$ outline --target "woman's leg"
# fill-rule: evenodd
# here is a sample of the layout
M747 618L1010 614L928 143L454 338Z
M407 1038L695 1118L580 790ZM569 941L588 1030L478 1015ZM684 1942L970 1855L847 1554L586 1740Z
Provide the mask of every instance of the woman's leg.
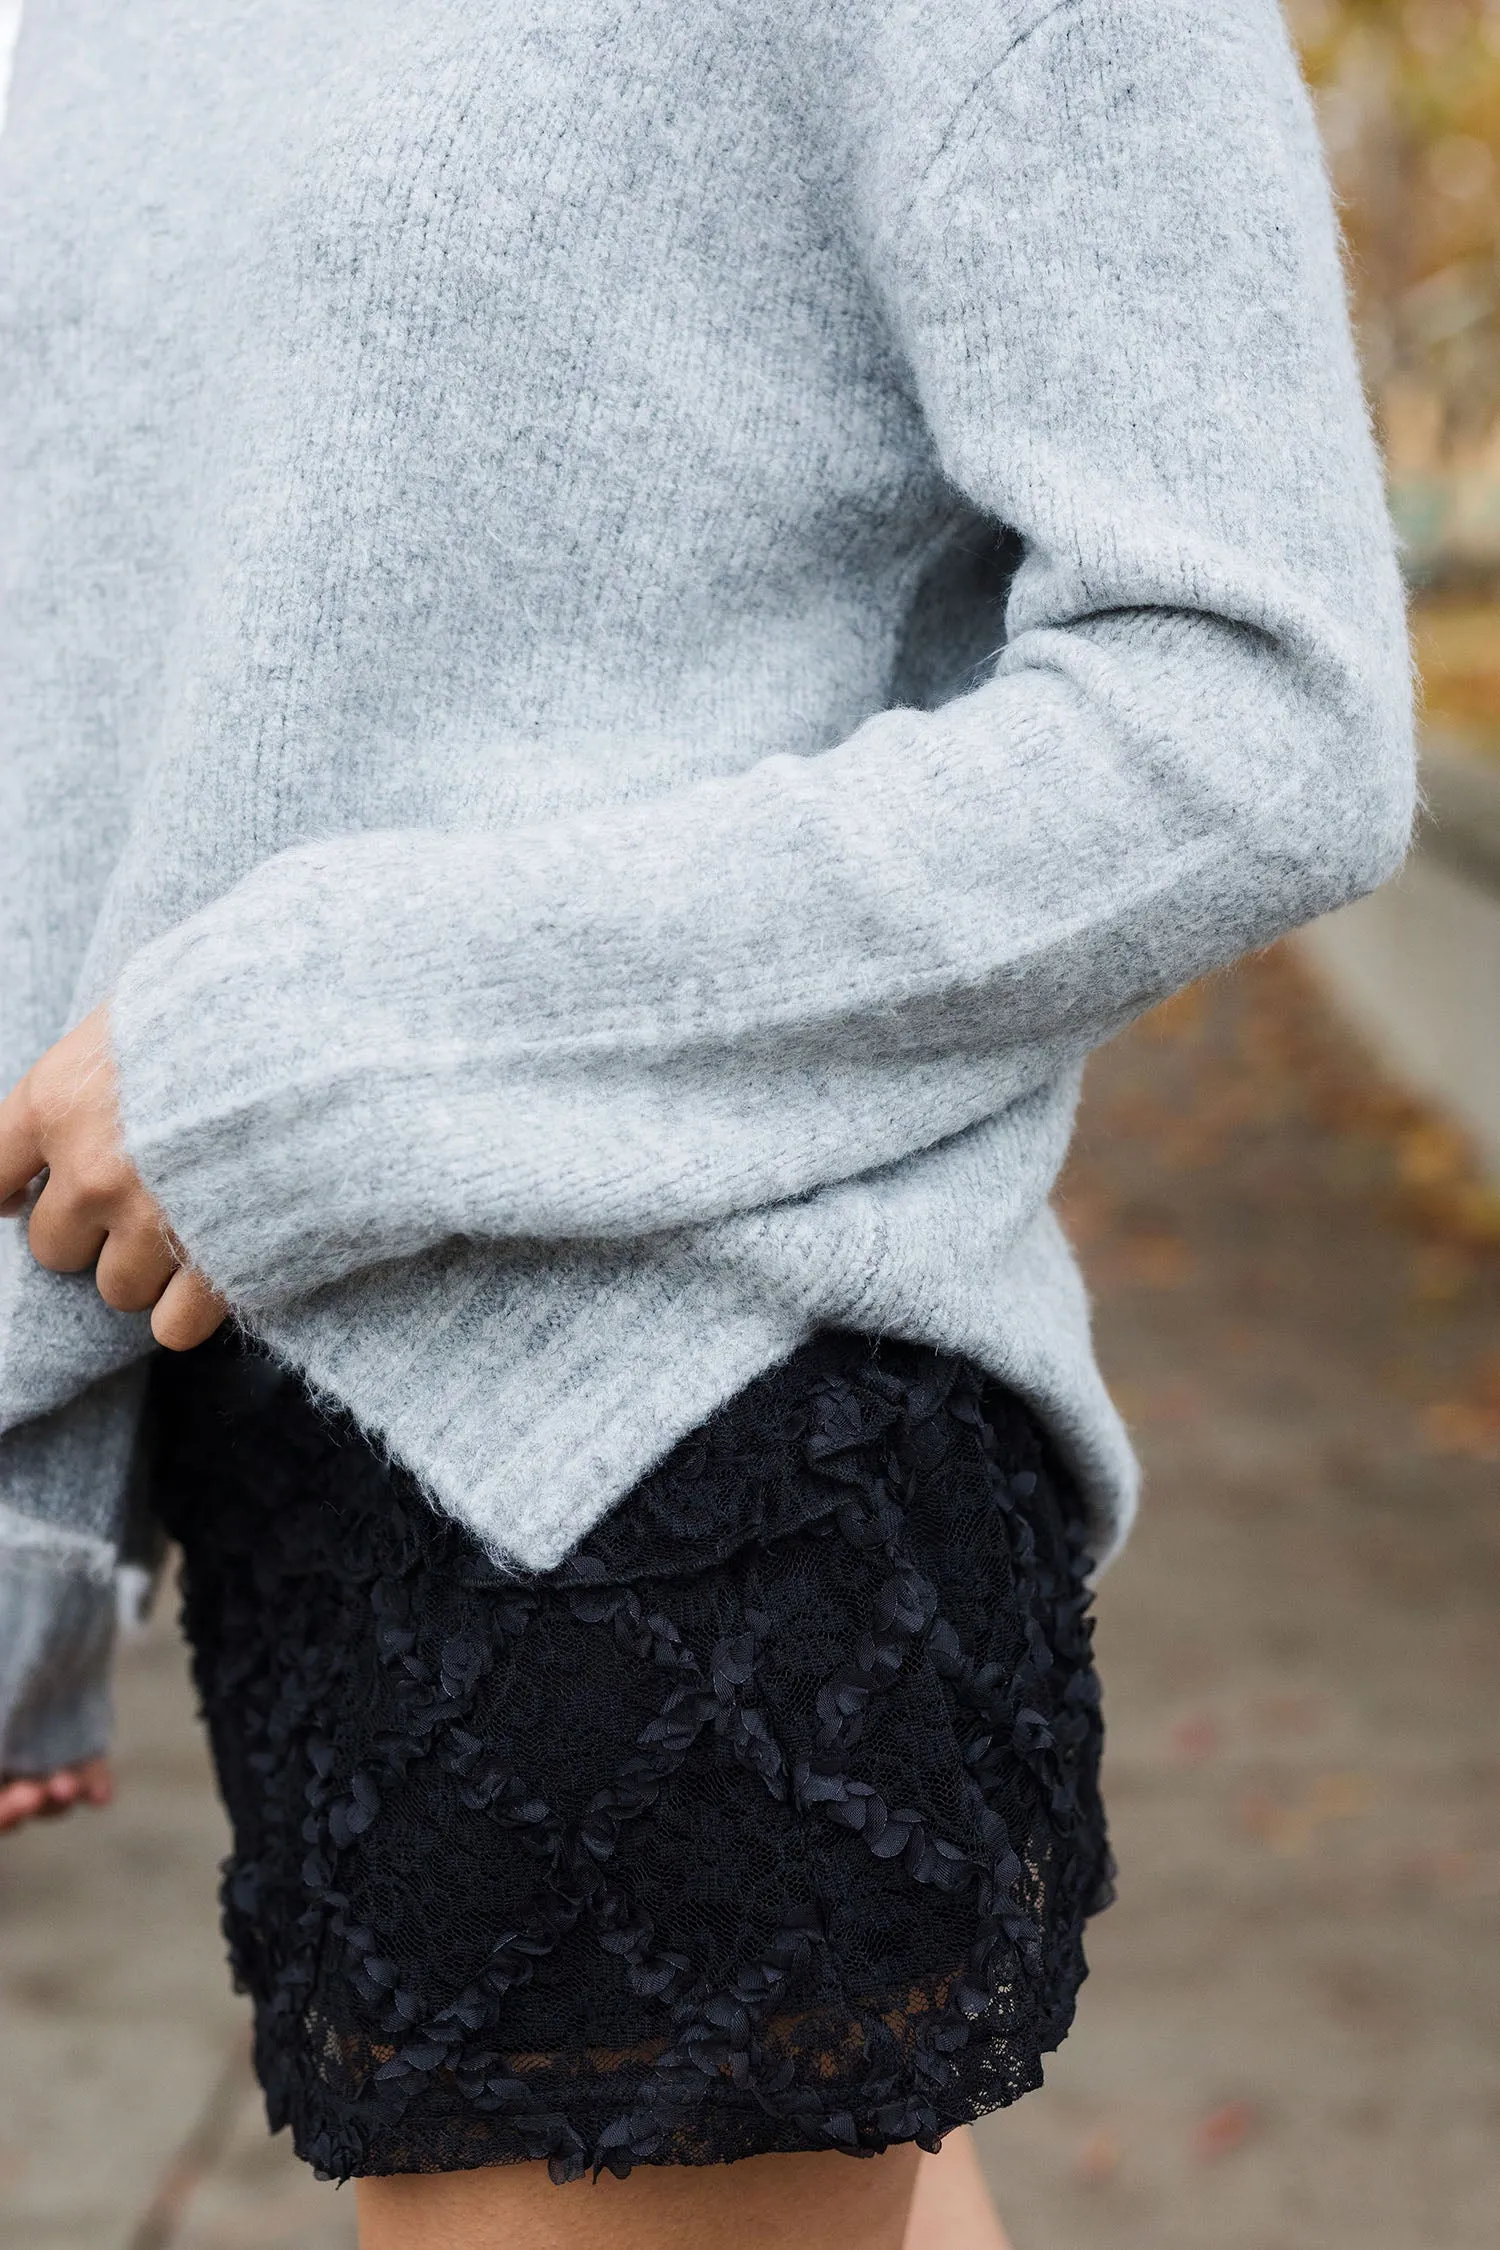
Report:
M357 2184L360 2250L904 2250L915 2176L925 2161L914 2147L904 2146L863 2162L835 2154L768 2155L741 2160L730 2166L638 2166L624 2182L609 2175L556 2187L542 2165L519 2165L441 2175L411 2175L363 2180ZM962 2236L948 2238L944 2250L971 2250ZM973 2250L991 2250L991 2243L978 2236Z
M903 2250L1010 2250L1009 2240L996 2212L981 2171L971 2132L966 2128L949 2134L938 2156L924 2156L919 2163Z
M360 2250L544 2250L674 2250L677 2245L702 2245L704 2250L858 2250L1011 2250L980 2171L970 2132L950 2133L939 2156L923 2156L905 2147L864 2163L834 2155L766 2156L723 2167L640 2167L624 2183L607 2176L558 2190L540 2165L359 2182Z

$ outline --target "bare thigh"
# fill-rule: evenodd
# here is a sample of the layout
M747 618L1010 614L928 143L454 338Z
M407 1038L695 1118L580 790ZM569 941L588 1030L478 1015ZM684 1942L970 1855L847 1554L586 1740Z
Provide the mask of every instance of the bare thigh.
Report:
M610 2175L555 2187L543 2165L516 2165L451 2174L362 2180L357 2184L360 2250L903 2250L920 2152L904 2145L872 2159L856 2160L836 2154L770 2155L709 2167L641 2166L622 2182Z

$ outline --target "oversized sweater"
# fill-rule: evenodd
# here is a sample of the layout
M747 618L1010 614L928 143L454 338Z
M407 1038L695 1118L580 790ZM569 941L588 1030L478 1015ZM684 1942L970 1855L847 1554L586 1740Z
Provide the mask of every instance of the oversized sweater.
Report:
M1380 881L1401 857L1413 793L1403 607L1344 310L1335 231L1309 109L1274 0L232 0L28 0L0 159L1 1075L7 1084L88 1007L110 1001L128 1150L188 1252L254 1334L344 1408L498 1557L548 1567L682 1434L822 1323L891 1332L972 1355L1035 1404L1087 1494L1102 1557L1131 1512L1133 1464L1091 1356L1084 1293L1049 1205L1087 1049L1171 989ZM83 1753L103 1738L107 1587L121 1538L148 1325L37 1265L9 1225L0 1285L0 1676L12 1767Z

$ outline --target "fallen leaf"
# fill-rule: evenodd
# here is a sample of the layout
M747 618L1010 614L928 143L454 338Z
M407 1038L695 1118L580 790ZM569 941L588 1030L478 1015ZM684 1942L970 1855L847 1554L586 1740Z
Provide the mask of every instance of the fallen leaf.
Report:
M1089 2186L1102 2186L1115 2176L1122 2160L1123 2148L1119 2134L1113 2127L1105 2125L1094 2130L1084 2142L1075 2161L1075 2172L1080 2181Z
M1259 1697L1251 1709L1254 1723L1266 1732L1282 1737L1303 1737L1316 1731L1327 1717L1326 1699L1315 1692L1282 1692Z
M1419 1421L1425 1442L1439 1455L1485 1462L1500 1459L1500 1407L1483 1400L1450 1399L1432 1403L1422 1410Z
M1325 1826L1357 1816L1369 1806L1374 1792L1369 1777L1359 1773L1332 1773L1319 1775L1290 1803L1263 1788L1246 1791L1239 1803L1239 1818L1244 1830L1279 1856L1300 1856L1309 1850Z
M1170 1740L1174 1758L1181 1764L1198 1764L1211 1757L1218 1746L1219 1732L1217 1724L1211 1716L1199 1713L1180 1719L1171 1729Z
M1259 2124L1259 2114L1253 2104L1243 2100L1232 2100L1216 2107L1198 2121L1193 2134L1193 2154L1201 2162L1217 2161L1241 2147Z

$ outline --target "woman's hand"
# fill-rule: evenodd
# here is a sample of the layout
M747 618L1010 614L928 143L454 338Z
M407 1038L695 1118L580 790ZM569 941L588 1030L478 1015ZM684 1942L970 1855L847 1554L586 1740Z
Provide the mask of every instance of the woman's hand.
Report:
M23 1825L32 1819L58 1816L81 1804L104 1806L113 1798L113 1781L108 1761L101 1757L56 1770L50 1775L0 1780L0 1832Z
M29 1242L40 1265L58 1272L75 1272L94 1265L98 1291L108 1305L123 1312L152 1310L151 1330L159 1343L173 1350L190 1350L220 1326L229 1308L207 1281L188 1266L161 1210L142 1182L123 1147L106 1009L101 1006L49 1050L0 1104L0 1217L19 1214L32 1181L45 1170L48 1177L29 1219Z

